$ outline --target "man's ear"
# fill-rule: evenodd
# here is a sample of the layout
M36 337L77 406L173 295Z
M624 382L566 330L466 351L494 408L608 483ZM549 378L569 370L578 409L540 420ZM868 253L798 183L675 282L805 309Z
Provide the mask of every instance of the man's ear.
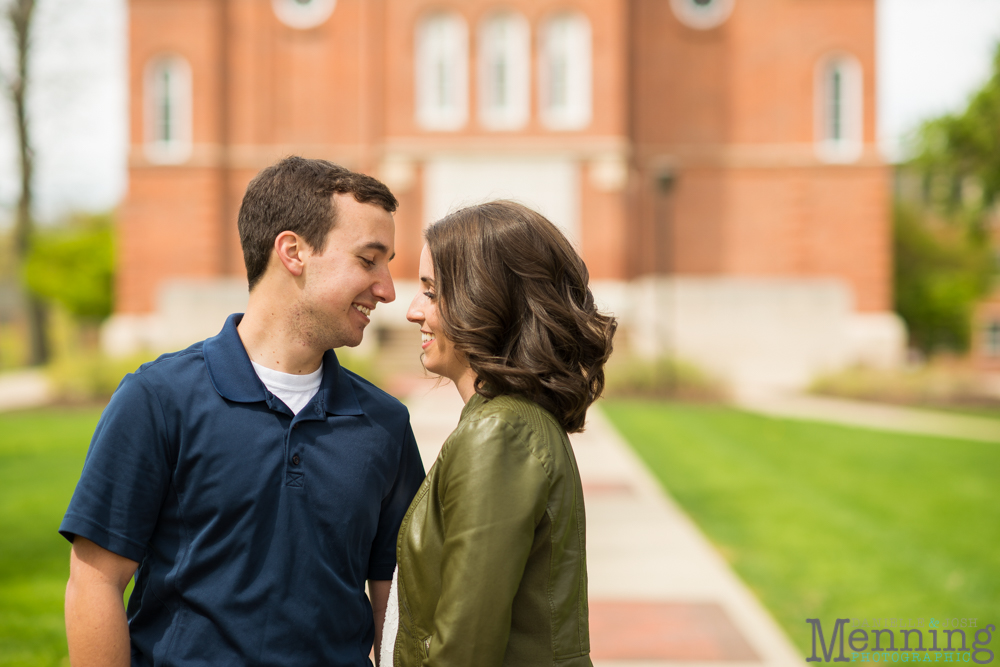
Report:
M295 233L290 231L283 231L275 239L274 246L278 259L289 273L296 277L301 276L304 268L303 256L307 248L303 239Z

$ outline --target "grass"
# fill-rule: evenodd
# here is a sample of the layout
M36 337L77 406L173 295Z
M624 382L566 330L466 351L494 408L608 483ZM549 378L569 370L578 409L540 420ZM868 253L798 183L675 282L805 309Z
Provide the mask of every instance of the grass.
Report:
M810 631L805 618L820 618L830 628L835 618L979 618L979 628L1000 618L1000 444L892 434L825 424L763 417L724 407L645 402L610 401L605 411L653 472L767 606L805 656L809 655Z
M41 667L68 664L63 615L63 598L68 575L69 543L56 532L81 471L88 444L100 413L100 408L82 409L47 409L0 414L0 551L0 664L9 667Z

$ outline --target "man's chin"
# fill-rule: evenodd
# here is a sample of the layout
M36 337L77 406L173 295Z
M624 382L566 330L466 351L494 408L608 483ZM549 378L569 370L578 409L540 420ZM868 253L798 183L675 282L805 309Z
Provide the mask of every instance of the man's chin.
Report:
M343 341L341 346L344 347L353 348L359 346L363 340L364 330L363 328L358 330L356 336L355 336Z

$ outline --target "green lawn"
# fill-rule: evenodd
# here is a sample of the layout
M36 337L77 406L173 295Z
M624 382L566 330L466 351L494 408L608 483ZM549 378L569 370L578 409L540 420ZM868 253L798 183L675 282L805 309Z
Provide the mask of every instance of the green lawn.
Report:
M979 627L1000 622L1000 444L895 434L809 422L770 418L722 407L611 400L604 404L606 413L656 475L776 617L806 656L810 641L810 628L803 619L820 617L825 628L832 628L834 618L979 618Z
M69 544L56 532L81 471L88 444L100 413L100 409L47 409L0 414L0 665L7 667L67 665L63 607L63 599L68 571Z

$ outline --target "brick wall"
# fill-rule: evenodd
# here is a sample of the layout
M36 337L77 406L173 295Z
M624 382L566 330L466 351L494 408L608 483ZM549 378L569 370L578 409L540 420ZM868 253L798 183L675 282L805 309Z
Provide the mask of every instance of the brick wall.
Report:
M400 199L393 275L404 280L415 275L423 228L424 162L442 155L556 155L579 163L581 249L595 279L622 280L653 274L839 277L851 284L858 309L874 311L889 309L888 174L875 151L874 0L737 0L732 16L720 27L703 32L683 26L665 0L575 0L571 6L589 15L593 38L593 121L584 131L554 132L540 124L537 100L537 27L550 13L569 7L563 0L517 0L503 5L521 11L532 27L531 116L525 128L507 133L486 130L477 122L475 53L478 21L497 7L492 0L465 0L450 5L468 20L470 44L469 123L455 132L427 132L416 126L414 104L414 30L420 15L446 6L425 0L339 0L331 18L316 28L298 31L276 20L269 0L228 0L228 117L221 117L221 3L217 0L130 0L130 71L132 144L129 191L120 214L118 311L139 314L154 309L158 285L174 277L243 276L243 265L235 230L236 213L245 185L259 169L290 153L326 158L379 176L388 160L401 161L408 176L389 183ZM143 154L143 71L150 58L170 51L188 59L193 73L193 148L190 160L178 166L152 166ZM814 146L815 65L824 54L842 51L856 56L864 71L864 154L856 165L825 165L817 159ZM601 175L619 162L626 177L618 184Z

